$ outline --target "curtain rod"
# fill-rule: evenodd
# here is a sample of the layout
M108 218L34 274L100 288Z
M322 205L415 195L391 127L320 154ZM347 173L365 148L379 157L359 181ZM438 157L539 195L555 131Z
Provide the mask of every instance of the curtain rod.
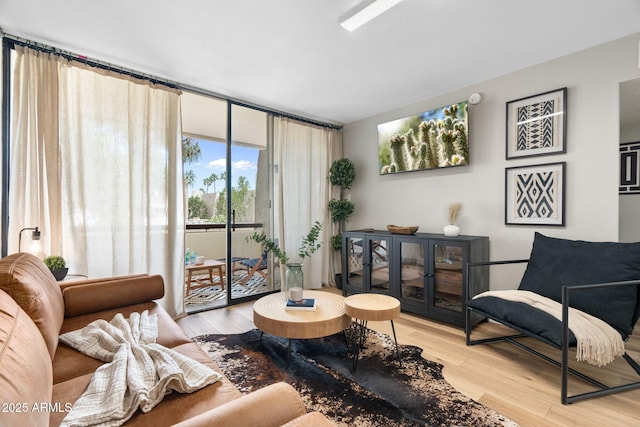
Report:
M186 90L197 94L209 96L221 99L232 103L236 105L254 109L270 114L295 120L317 126L339 130L343 129L341 125L331 124L268 108L237 99L232 98L206 90L186 85L134 70L67 51L41 43L29 40L16 36L4 33L0 30L0 35L3 39L3 43L6 41L11 49L16 45L27 47L42 52L56 55L72 61L77 61L88 65L94 67L122 74L136 78L148 81L154 84L160 84L173 89Z
M15 36L4 33L1 35L10 43L9 47L13 49L15 45L26 47L41 52L56 55L71 61L75 61L97 68L118 73L154 83L159 84L175 89L179 89L179 83L171 81L123 67L67 51L40 43L28 40Z

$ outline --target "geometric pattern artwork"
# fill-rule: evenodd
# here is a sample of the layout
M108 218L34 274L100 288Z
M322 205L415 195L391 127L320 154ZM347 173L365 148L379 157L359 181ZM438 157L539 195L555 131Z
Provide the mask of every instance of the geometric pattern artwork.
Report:
M553 147L553 139L554 121L552 115L554 111L554 99L542 102L524 106L517 109L517 130L516 151L524 151L541 148Z
M628 143L620 144L620 177L619 194L640 194L640 170L639 166L640 160L640 142Z
M507 102L506 157L508 159L541 155L565 153L566 149L565 143L566 135L566 88L560 89L521 99Z
M506 168L506 191L505 224L514 224L559 225L564 225L564 182L565 162L551 164L510 168Z

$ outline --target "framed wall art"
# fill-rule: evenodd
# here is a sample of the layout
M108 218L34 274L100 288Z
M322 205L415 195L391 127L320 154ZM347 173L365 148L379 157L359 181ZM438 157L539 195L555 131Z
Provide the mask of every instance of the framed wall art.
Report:
M507 102L506 107L506 159L510 159L543 155L566 153L566 103L567 87L520 99Z
M620 177L619 194L640 194L640 141L638 142L626 143L620 144Z
M565 178L566 162L559 162L546 164L506 168L505 173L505 224L527 225L565 226Z
M469 165L469 142L467 101L463 101L385 123L378 124L378 157L379 173L383 175L396 173L462 166Z

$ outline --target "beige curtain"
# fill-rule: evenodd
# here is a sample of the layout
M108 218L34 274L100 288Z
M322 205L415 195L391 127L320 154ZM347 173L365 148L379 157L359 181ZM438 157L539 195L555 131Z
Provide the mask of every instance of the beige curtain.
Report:
M331 187L327 179L330 166L333 161L340 157L342 149L342 136L340 131L312 125L285 118L275 118L274 129L275 189L275 234L278 238L281 246L289 255L292 261L296 261L298 250L302 237L306 235L315 221L322 222L323 228L321 235L323 244L321 251L317 252L310 258L305 259L303 268L306 288L317 288L323 284L331 284L335 273L333 252L330 246L330 238L336 231L331 222L327 207L328 203L332 196Z
M34 95L31 88L35 83L21 85L14 90L14 110L25 103L28 116L14 119L27 122L12 137L11 170L21 169L25 164L32 164L30 173L23 174L23 182L12 181L10 190L11 218L23 218L25 224L42 224L44 255L61 254L67 261L71 273L100 277L139 273L162 274L166 284L166 294L161 303L174 317L183 314L183 285L184 209L181 149L181 125L179 93L120 75L102 72L78 63L47 58L56 64L57 74L40 74L37 68L25 71L18 64L26 64L32 60L20 58L16 65L16 74L23 73L36 82L43 82L44 95ZM50 87L56 87L58 99L45 108L30 107L42 96L53 97ZM52 135L39 145L26 144L23 135ZM33 130L29 123L45 122L47 131ZM18 57L42 57L32 52L18 52ZM25 205L24 212L16 211L13 205ZM58 165L59 169L49 167L49 163Z
M61 210L62 208L60 172L58 119L58 81L57 58L52 55L16 46L11 113L12 121L11 127L9 213L8 247L9 253L18 251L18 235L21 228L38 226L43 232L38 256L62 254ZM25 233L22 250L28 249L29 233Z

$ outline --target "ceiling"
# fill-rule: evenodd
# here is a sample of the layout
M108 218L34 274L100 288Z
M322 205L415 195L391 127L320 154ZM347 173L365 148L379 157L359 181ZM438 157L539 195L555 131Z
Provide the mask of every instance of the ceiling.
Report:
M164 0L112 0L103 2L82 0L0 0L0 27L5 33L39 42L239 100L322 121L345 124L408 104L635 33L640 31L640 0L539 0L535 1L501 0L405 0L351 34L338 25L338 19L362 0L191 0L187 2Z

